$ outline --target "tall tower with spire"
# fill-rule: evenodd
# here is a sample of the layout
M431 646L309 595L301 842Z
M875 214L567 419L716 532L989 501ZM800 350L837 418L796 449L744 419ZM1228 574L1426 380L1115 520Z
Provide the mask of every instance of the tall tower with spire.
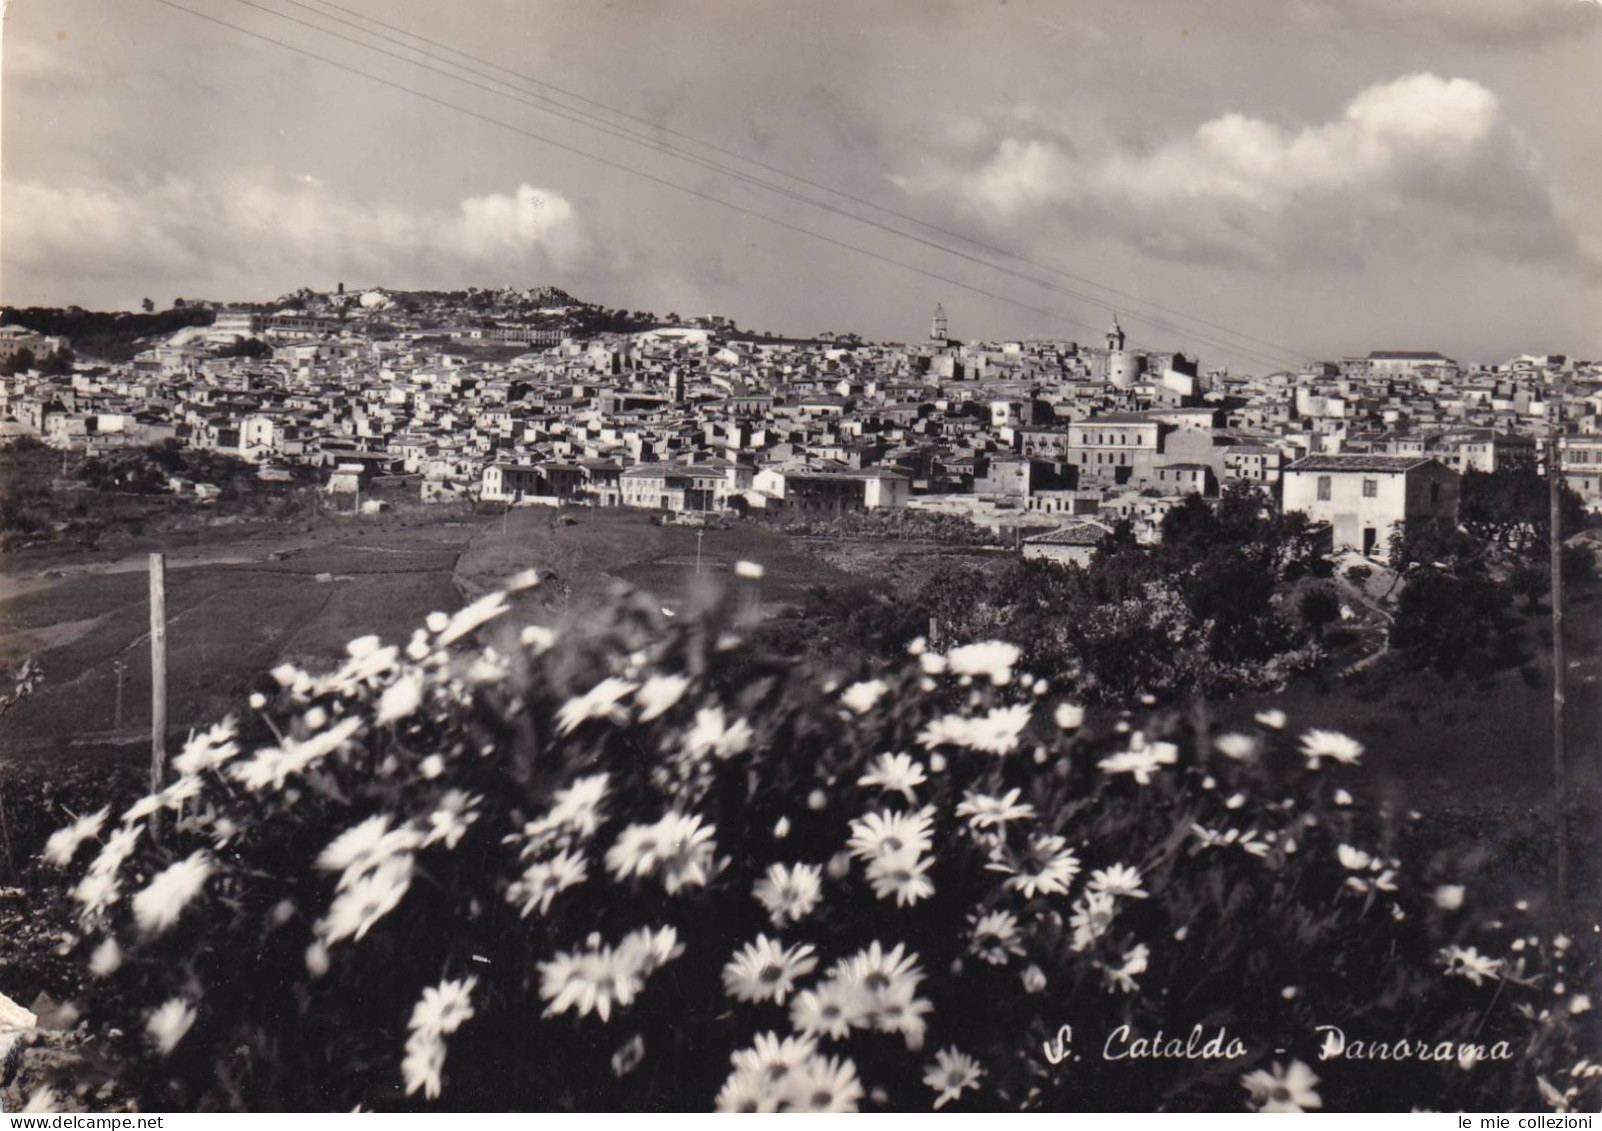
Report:
M1126 338L1115 314L1112 326L1106 334L1107 351L1105 360L1106 378L1115 388L1126 389L1137 382L1144 367L1144 357L1125 348Z
M940 347L946 346L948 342L948 332L947 317L942 306L938 303L932 319L930 337L931 343Z

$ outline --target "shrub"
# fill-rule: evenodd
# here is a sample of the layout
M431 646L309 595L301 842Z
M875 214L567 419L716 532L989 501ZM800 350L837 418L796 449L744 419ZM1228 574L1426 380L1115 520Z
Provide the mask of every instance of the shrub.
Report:
M1341 603L1338 595L1332 586L1325 584L1312 586L1304 590L1299 602L1298 610L1303 621L1315 637L1321 638L1327 625L1339 618L1341 611Z
M497 628L510 599L495 591L452 617L435 613L404 647L358 639L341 669L320 677L284 665L251 704L253 722L224 721L186 744L169 785L120 814L90 813L52 838L45 855L75 877L61 898L82 932L77 947L98 982L91 1015L113 1032L127 1087L152 1108L767 1108L1282 1109L1408 1107L1580 1109L1598 1074L1579 1059L1587 1002L1574 990L1592 971L1589 935L1578 943L1464 898L1437 863L1402 858L1385 811L1353 800L1342 785L1362 747L1330 731L1291 736L1281 714L1205 743L1184 718L1157 712L1139 730L1086 734L1083 711L1019 668L1019 650L997 641L909 655L839 682L738 646L750 594L734 590L701 614L664 620L655 601L620 597L617 615L574 636ZM1178 1040L1217 1055L1152 1060L1141 1042ZM1350 1042L1409 1042L1399 1060L1358 1060ZM459 644L477 630L493 640L476 650Z

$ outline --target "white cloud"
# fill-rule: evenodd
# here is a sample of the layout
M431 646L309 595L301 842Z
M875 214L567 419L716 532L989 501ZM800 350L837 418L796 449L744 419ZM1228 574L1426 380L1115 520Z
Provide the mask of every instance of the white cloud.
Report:
M1572 245L1536 159L1505 120L1496 94L1474 81L1417 73L1362 90L1330 121L1295 128L1235 112L1204 122L1189 133L1144 149L1108 140L1076 147L1063 137L1043 134L1006 136L977 164L953 158L931 172L897 179L907 191L952 202L997 228L1059 223L1065 231L1110 236L1167 257L1270 267L1305 262L1359 262L1375 254L1448 243L1513 259L1572 257Z
M243 281L274 291L309 280L344 278L394 285L540 282L577 264L587 253L590 244L575 207L559 193L525 184L510 194L490 194L462 199L455 209L415 210L384 201L344 197L309 175L199 183L177 177L142 185L54 186L28 182L7 184L4 258L9 285L23 291L59 281L126 279L134 290L163 283L186 288L215 287L235 298Z

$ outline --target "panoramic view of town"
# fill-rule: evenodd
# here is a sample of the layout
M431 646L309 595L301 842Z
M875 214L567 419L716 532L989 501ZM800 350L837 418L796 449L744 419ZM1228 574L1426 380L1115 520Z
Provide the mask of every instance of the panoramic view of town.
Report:
M559 4L474 3L472 36L419 4L74 0L57 12L23 1L5 30L6 215L0 337L0 1112L54 1113L310 1110L1536 1112L1547 1128L1586 1127L1602 1096L1602 434L1601 243L1567 150L1597 140L1509 51L1597 60L1602 4L1475 0L1450 34L1435 0L1339 16L1315 0L1178 32L1098 4L1024 5L1037 34L959 3L942 16L1021 68L1054 36L1162 60L1328 36L1330 102L1272 103L1306 77L1288 67L1189 104L1157 95L1116 128L1050 126L987 80L921 107L919 79L864 79L829 53L857 51L845 10L820 32L767 5L683 16L732 24L699 36L647 4L616 50L641 66L616 89L581 81L602 17ZM428 176L457 198L513 145L589 169L425 213ZM49 102L87 138L126 136L93 155L9 110ZM926 43L915 5L887 4L860 24L907 46ZM295 121L254 183L239 130ZM704 126L753 82L750 110L784 137ZM1035 100L1096 106L1096 80L1042 79ZM341 114L268 117L246 82ZM698 51L771 37L696 87ZM871 132L927 119L931 135L916 160ZM110 59L130 67L126 99L85 77ZM855 94L837 105L802 73L807 58ZM653 35L702 45L671 63L644 43ZM134 8L174 37L141 47ZM496 34L527 38L523 64L497 51ZM459 156L420 172L415 145ZM396 105L420 117L380 143Z

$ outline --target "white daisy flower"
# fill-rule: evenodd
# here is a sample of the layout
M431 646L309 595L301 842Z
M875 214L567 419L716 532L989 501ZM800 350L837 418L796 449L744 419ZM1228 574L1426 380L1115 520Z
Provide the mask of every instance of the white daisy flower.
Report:
M402 1061L401 1071L406 1094L411 1095L421 1090L427 1100L438 1099L442 1090L442 1074L446 1056L446 1046L439 1033L413 1032L405 1043L405 1055Z
M888 792L899 792L909 804L916 803L914 788L927 782L927 775L922 764L914 761L908 753L880 753L868 768L868 772L858 779L858 785L867 788L879 788Z
M375 714L375 725L385 725L403 720L413 715L422 704L424 685L421 674L411 672L402 676L387 688L380 697Z
M833 1057L813 1057L806 1061L787 1079L779 1106L780 1111L831 1113L855 1113L865 1093L852 1061Z
M1110 989L1115 989L1123 993L1135 993L1138 989L1137 976L1147 971L1150 954L1149 948L1144 943L1138 944L1123 956L1122 964L1116 968L1103 968Z
M176 862L154 877L146 888L138 893L132 901L134 917L140 929L150 935L160 934L175 924L186 906L199 894L215 867L207 853L197 850L184 860Z
M675 675L651 675L641 687L635 697L636 704L642 708L637 721L646 722L655 719L670 709L680 700L690 684L690 679Z
M525 825L524 834L531 840L538 840L551 833L565 829L581 840L587 839L597 831L600 819L599 808L607 793L609 774L602 773L577 779L568 787L555 793L550 810L541 820Z
M104 825L109 814L109 806L96 812L78 818L71 824L53 833L47 841L42 855L45 862L57 867L66 867L85 841L97 836Z
M187 742L183 751L173 759L172 766L176 772L183 776L197 775L206 770L215 770L239 754L240 749L234 741L235 729L233 717L229 717L193 737Z
M1072 906L1069 924L1073 929L1074 935L1071 946L1074 951L1083 952L1106 933L1116 913L1117 906L1115 898L1105 893L1088 891Z
M463 979L442 981L438 986L425 988L421 998L415 1005L408 1024L413 1032L448 1035L455 1032L460 1026L475 1015L471 1002L471 994L477 984L476 976Z
M798 1032L811 1035L823 1035L836 1039L845 1039L853 1027L868 1027L874 1006L873 997L857 982L831 977L817 985L815 989L801 991L791 1004L790 1016L792 1025Z
M885 681L878 679L854 683L842 693L841 700L844 705L858 715L867 714L889 689Z
M317 930L328 946L347 938L359 941L382 918L397 907L409 889L414 874L414 861L410 852L388 857L340 891L331 905L325 919L318 923Z
M633 825L626 827L606 855L606 866L619 881L634 875L642 877L659 874L668 893L674 894L683 886L703 886L711 876L716 849L713 826L701 826L701 817L670 812L653 825Z
M1028 900L1040 895L1065 895L1081 869L1080 861L1061 836L1049 834L1037 834L1030 837L1028 849L1017 859L996 859L987 864L986 869L1009 874L1003 886L1019 892Z
M709 755L725 760L744 752L751 746L755 734L745 719L738 719L731 725L727 724L721 707L698 709L694 724L684 737L685 750L690 756L699 758Z
M497 590L487 594L450 617L439 631L437 644L442 647L452 643L508 611L506 592Z
M147 1039L163 1057L170 1055L192 1026L198 1014L191 1004L182 998L174 996L148 1016L145 1027Z
M1350 737L1335 731L1311 729L1301 739L1300 749L1306 760L1308 770L1318 770L1324 758L1346 765L1358 764L1364 751L1363 746Z
M1093 871L1088 882L1088 890L1105 893L1117 897L1143 899L1149 894L1143 890L1141 873L1135 868L1119 863L1105 869Z
M1254 1110L1266 1113L1294 1113L1321 1108L1323 1103L1314 1089L1320 1080L1308 1066L1296 1059L1287 1070L1276 1062L1267 1070L1257 1070L1242 1077L1242 1081Z
M508 887L507 900L515 905L521 904L521 915L525 918L534 913L545 915L558 894L585 881L588 875L588 862L584 853L563 849L550 859L533 861L525 870L520 879Z
M1176 744L1165 742L1147 744L1137 733L1132 740L1131 748L1102 759L1098 763L1098 767L1109 774L1128 773L1142 786L1149 784L1162 767L1176 763L1178 751Z
M999 798L969 790L954 812L958 818L967 820L972 829L981 829L1003 826L1009 821L1035 818L1036 812L1031 804L1017 802L1022 792L1017 788L1013 788Z
M887 810L869 813L850 823L851 835L847 843L852 856L865 861L909 851L915 856L922 855L933 846L931 834L934 810L931 805L912 812L895 812Z
M950 671L955 674L974 677L985 676L998 686L1009 683L1013 669L1021 655L1020 649L1013 644L1001 641L988 641L959 647L950 651L946 657Z
M1016 916L1004 910L996 910L977 917L970 915L971 935L969 951L991 965L1005 965L1013 956L1022 956L1026 953L1020 937L1019 922Z
M1219 736L1214 743L1215 750L1236 761L1250 761L1258 755L1260 748L1260 741L1253 736L1235 732L1231 732Z
M774 1001L782 1005L785 999L796 987L796 981L816 969L815 947L808 945L785 946L777 940L760 934L756 940L737 951L724 968L722 977L726 993L738 1000L747 1002Z
M1482 955L1473 947L1465 948L1453 945L1442 949L1440 955L1447 974L1462 977L1479 987L1485 978L1501 978L1502 960Z
M635 683L616 677L606 677L583 695L569 700L558 710L556 719L558 733L564 735L569 734L588 720L610 717L615 710L619 710L619 701L637 689Z
M866 875L877 897L884 900L894 896L897 906L910 906L934 894L935 888L927 873L934 862L933 857L923 857L909 847L896 852L875 857L867 864Z
M764 877L758 880L754 888L754 895L767 911L774 927L782 927L787 922L797 922L809 916L821 900L821 865L796 863L790 867L776 862L768 868Z

